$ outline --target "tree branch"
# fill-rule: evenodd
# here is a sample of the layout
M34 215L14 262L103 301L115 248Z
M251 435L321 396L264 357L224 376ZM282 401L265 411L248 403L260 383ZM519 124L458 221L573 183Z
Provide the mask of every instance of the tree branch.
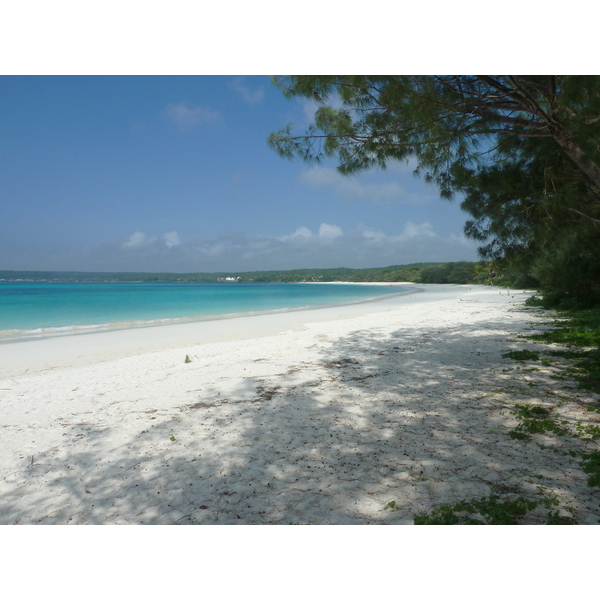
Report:
M570 207L566 209L577 214L581 216L586 220L595 224L600 224L600 219L596 219L585 214L574 208Z

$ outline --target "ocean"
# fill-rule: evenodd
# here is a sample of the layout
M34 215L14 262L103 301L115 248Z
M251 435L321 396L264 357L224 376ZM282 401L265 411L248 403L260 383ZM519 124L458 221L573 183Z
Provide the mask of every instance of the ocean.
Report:
M322 284L174 283L54 283L2 282L0 286L0 343L66 335L176 323L257 313L353 303L389 294L409 293L408 287L340 284Z

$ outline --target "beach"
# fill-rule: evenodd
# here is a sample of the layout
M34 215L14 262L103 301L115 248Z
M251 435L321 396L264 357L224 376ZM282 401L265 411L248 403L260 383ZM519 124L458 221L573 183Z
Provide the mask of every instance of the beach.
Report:
M2 441L0 448L0 524L412 524L415 518L442 505L498 494L557 499L556 511L580 524L600 524L597 488L590 487L577 459L567 453L571 439L536 433L529 443L507 435L518 423L514 410L516 402L550 407L567 423L599 424L599 414L586 409L600 398L577 388L572 381L552 378L561 370L560 361L547 366L502 357L508 351L542 347L522 337L549 328L552 316L522 305L533 292L500 290L489 286L411 285L412 292L347 305L0 344L0 389ZM537 524L545 509L541 504L525 519ZM580 442L588 451L600 449L599 440Z

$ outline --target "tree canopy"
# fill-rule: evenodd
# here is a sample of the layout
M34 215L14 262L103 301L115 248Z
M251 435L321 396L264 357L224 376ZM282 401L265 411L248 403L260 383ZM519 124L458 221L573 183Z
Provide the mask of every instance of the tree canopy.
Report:
M452 199L459 192L464 198L462 206L473 218L464 226L466 235L481 242L480 252L483 257L508 261L543 283L556 269L571 273L575 255L591 265L600 261L599 238L600 216L600 76L294 76L274 78L274 82L288 98L303 97L314 100L319 107L313 124L302 134L293 133L290 125L271 135L268 143L284 158L298 157L310 163L336 157L341 174L350 174L372 168L386 168L390 162L416 158L416 173L439 186L442 198ZM600 284L594 283L597 271L583 267L588 282L569 286L564 292L600 296Z

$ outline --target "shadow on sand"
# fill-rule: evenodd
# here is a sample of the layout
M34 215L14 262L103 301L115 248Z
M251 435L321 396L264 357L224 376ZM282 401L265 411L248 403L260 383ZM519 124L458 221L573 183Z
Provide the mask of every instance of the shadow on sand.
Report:
M491 494L540 494L540 485L558 495L577 514L600 512L575 458L550 451L552 445L569 445L569 440L548 439L542 445L510 439L506 433L516 424L509 411L516 401L556 406L559 391L548 370L516 372L515 363L501 356L507 349L508 323L485 321L469 327L398 328L390 336L372 330L357 331L318 350L315 362L294 364L284 373L247 377L223 399L215 389L213 398L182 398L181 406L169 412L132 410L125 418L139 422L137 434L119 439L117 427L86 422L64 424L65 445L25 459L24 468L7 479L11 487L0 495L2 523L293 524L339 524L412 523L414 517L439 505ZM393 500L396 510L383 510Z

